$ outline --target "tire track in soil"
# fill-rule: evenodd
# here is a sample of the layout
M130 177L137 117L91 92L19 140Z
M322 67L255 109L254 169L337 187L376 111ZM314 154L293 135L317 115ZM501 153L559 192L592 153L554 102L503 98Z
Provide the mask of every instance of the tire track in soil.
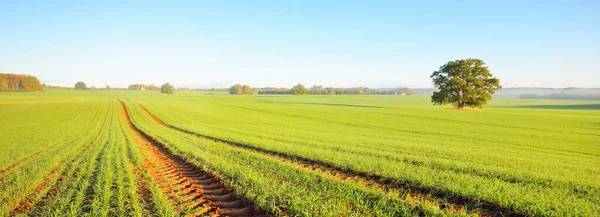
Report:
M466 197L448 192L443 190L422 186L417 183L406 181L399 181L377 175L354 171L350 169L319 161L289 154L264 149L250 145L231 141L198 133L167 124L156 117L140 104L135 103L151 121L158 125L188 134L241 148L273 157L283 162L298 164L305 168L315 171L320 171L343 180L356 181L366 186L373 186L385 191L392 192L401 192L405 194L407 198L430 201L435 204L439 204L440 209L448 210L452 212L472 206L475 204L479 205L475 212L469 210L469 213L481 216L495 216L524 217L525 215L519 213L512 208L504 207L495 203Z
M233 191L229 189L216 177L209 173L204 171L181 158L169 152L165 146L135 127L131 121L128 111L124 103L121 100L123 115L134 135L141 140L157 164L156 166L145 160L144 166L163 192L171 198L172 202L177 203L177 198L182 198L184 204L187 204L187 210L177 210L180 214L189 213L190 216L266 216L266 212L253 204L238 197Z
M140 194L140 198L142 205L142 213L145 217L150 215L150 213L155 213L155 208L153 202L152 204L151 192L145 176L144 177L142 170L138 167L140 166L134 165L133 168L134 173L136 180L136 192L139 196ZM149 213L145 212L148 211Z

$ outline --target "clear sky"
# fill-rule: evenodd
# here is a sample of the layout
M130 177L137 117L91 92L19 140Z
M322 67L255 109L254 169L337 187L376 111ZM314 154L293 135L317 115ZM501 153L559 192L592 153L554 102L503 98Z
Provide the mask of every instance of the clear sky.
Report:
M563 87L600 87L600 1L330 1L152 1L14 1L0 0L0 71L34 75L47 84L71 86L80 79L90 86L124 87L133 83L161 84L169 81L177 86L223 87L236 83L264 86L290 87L298 82L306 85L388 87L432 87L429 75L447 61L469 57L483 59L505 87L524 86Z

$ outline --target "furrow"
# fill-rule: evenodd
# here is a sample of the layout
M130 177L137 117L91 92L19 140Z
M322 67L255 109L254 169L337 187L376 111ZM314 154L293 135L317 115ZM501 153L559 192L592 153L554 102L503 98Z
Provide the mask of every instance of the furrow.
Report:
M262 215L266 212L249 202L241 199L231 190L226 187L218 178L211 174L186 161L180 157L170 153L164 145L156 141L136 127L132 123L125 104L121 101L123 110L126 114L128 124L134 134L142 140L146 147L161 166L148 168L161 176L175 181L168 191L175 191L173 192L164 192L171 195L176 192L182 196L183 201L187 206L187 210L181 210L181 214L186 214L186 216L255 216ZM152 178L160 179L155 174ZM164 187L160 189L166 190Z

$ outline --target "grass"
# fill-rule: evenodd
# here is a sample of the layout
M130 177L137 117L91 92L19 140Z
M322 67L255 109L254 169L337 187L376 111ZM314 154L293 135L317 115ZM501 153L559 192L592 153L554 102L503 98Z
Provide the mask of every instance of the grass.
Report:
M167 96L155 92L133 91L49 91L38 93L0 93L0 147L4 147L0 159L0 214L96 216L168 216L190 212L184 203L173 204L186 193L169 194L163 187L165 180L143 168L147 165L158 165L153 157L135 137L127 122L130 117L135 127L164 145L174 154L217 177L240 197L275 215L320 216L458 216L507 214L533 216L595 216L600 210L600 113L595 101L567 101L502 99L494 100L480 112L461 111L432 106L427 96L284 96L278 95L234 96L216 93L182 92ZM124 115L119 98L124 102L130 116Z
M444 192L449 198L457 196L504 207L525 215L590 215L598 211L599 198L598 159L600 152L598 127L592 123L598 123L598 112L591 110L560 110L497 108L513 104L537 104L546 105L554 101L501 100L492 102L490 107L481 112L469 112L444 109L430 106L426 97L368 96L307 96L303 97L283 96L241 96L205 96L189 94L160 99L160 103L148 95L140 97L136 100L158 118L169 125L183 130L276 152L292 155L366 174L381 177L410 186ZM344 105L363 105L363 107L332 107L331 104ZM588 102L570 102L574 104L584 104Z

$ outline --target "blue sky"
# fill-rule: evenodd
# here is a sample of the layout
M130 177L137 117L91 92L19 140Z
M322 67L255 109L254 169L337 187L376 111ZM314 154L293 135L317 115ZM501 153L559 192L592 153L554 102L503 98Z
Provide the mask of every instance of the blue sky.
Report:
M92 86L126 86L133 83L172 83L176 86L223 87L235 83L242 83L254 86L275 86L288 87L300 82L306 85L388 87L404 86L413 87L432 87L429 75L447 61L470 57L483 59L505 87L524 86L563 87L600 87L600 1L162 1L12 1L0 0L0 72L36 75L45 83L70 86L81 80Z

